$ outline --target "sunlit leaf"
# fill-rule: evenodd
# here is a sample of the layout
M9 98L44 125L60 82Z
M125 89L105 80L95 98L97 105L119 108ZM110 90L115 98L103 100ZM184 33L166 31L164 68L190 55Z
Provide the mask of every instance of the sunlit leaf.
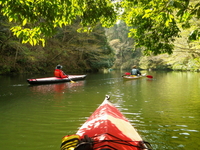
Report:
M16 31L15 34L18 38L19 37L21 33L21 31Z
M34 38L33 39L33 45L36 45L37 44L37 40Z
M13 20L13 18L9 18L9 22L12 22Z
M34 44L32 39L28 41L30 42L29 43L33 46Z
M22 23L22 26L25 26L27 22L27 18L25 18Z

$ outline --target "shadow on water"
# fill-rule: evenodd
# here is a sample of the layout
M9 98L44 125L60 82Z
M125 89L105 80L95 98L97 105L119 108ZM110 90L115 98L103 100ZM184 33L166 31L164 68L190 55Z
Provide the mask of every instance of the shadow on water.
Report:
M84 88L85 83L84 79L83 81L79 81L72 83L68 82L62 83L49 84L39 85L29 85L31 91L35 93L41 93L45 94L52 93L64 93L65 91L69 92L67 91L72 91L77 92Z

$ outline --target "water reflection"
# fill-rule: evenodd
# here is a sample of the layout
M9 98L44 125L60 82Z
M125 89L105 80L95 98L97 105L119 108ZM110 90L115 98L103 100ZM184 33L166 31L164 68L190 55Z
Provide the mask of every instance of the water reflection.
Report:
M31 85L29 86L31 91L35 93L41 93L45 94L50 93L64 93L66 91L77 92L81 91L85 84L85 80L81 81L78 81L74 83L67 82L65 83L50 84L38 85Z

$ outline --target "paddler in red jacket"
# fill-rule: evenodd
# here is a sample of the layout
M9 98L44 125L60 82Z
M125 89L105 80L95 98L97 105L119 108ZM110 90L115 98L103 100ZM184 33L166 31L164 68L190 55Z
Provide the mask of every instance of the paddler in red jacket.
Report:
M63 78L67 78L69 76L67 75L61 70L62 68L62 66L61 65L57 65L54 71L54 72L55 77Z

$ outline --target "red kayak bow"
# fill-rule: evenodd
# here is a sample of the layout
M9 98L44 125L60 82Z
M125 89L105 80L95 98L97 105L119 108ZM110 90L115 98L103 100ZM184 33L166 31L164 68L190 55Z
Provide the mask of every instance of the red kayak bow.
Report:
M82 149L86 150L86 146L88 150L150 150L150 144L147 144L147 142L144 142L140 136L134 128L130 123L124 116L113 104L108 101L108 97L106 97L106 98L103 102L81 127L76 134L80 137L78 142L77 145L74 150L82 150ZM64 148L64 141L66 144L66 140L62 141L61 149L63 150Z

